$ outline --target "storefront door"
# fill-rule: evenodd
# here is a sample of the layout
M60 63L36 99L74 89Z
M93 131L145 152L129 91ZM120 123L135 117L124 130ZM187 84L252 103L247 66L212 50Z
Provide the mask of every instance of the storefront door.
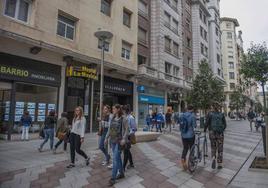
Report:
M6 133L8 130L8 124L10 117L10 111L11 87L12 87L11 83L4 82L0 82L0 133Z

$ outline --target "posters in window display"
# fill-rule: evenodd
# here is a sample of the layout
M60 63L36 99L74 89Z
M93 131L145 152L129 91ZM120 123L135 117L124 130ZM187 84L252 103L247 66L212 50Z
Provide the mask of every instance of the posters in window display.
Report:
M15 119L14 120L15 122L19 122L21 119L21 115L15 115Z
M24 104L26 103L22 102L16 102L16 108L24 108Z
M15 110L15 114L18 115L23 115L24 111L24 109L22 108L16 108Z
M35 109L36 105L36 103L30 102L27 103L27 108L30 109Z
M44 122L45 121L46 109L46 103L38 103L38 114L37 121L40 122Z
M46 103L38 103L38 109L46 109Z
M38 116L37 121L40 122L44 122L45 120L45 116Z

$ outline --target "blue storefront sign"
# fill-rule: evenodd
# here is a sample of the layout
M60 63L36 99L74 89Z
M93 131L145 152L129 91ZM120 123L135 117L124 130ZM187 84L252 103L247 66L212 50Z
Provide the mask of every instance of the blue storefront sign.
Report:
M144 95L139 95L139 102L154 104L163 105L165 104L165 99L161 97L150 96Z

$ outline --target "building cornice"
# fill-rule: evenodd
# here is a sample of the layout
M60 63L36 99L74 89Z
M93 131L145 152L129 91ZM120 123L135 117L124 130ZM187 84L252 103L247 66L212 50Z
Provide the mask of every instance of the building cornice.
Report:
M202 0L192 0L192 5L197 4L199 5L206 15L206 16L211 17L211 15L209 11L205 5L204 6L203 2L200 1Z
M238 20L236 18L222 17L221 19L220 17L220 22L229 21L229 22L233 22L237 28L238 27L240 26Z

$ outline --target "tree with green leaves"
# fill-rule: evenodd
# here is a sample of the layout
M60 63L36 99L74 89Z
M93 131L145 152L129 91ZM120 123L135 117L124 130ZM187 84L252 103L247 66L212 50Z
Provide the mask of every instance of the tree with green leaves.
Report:
M244 56L241 67L241 72L246 80L247 80L250 84L252 80L254 80L260 84L262 88L262 90L264 101L264 110L266 114L265 118L266 124L268 124L268 112L266 102L265 89L265 85L268 81L268 51L266 43L262 43L264 44L251 44L251 47L247 50L247 54L245 55ZM265 141L264 145L266 148L266 165L268 165L268 125L267 125L266 132L266 143Z
M224 94L223 85L215 78L211 69L209 65L206 61L202 61L199 66L199 71L197 75L195 77L193 81L193 85L192 89L189 93L188 95L187 102L193 105L195 109L200 109L204 111L205 113L210 109L214 102L218 102L220 103L224 101Z
M248 97L243 94L243 88L241 87L237 87L230 95L230 101L229 108L232 110L236 110L237 118L238 120L238 116L239 110L244 109L246 105L246 103L248 99Z

